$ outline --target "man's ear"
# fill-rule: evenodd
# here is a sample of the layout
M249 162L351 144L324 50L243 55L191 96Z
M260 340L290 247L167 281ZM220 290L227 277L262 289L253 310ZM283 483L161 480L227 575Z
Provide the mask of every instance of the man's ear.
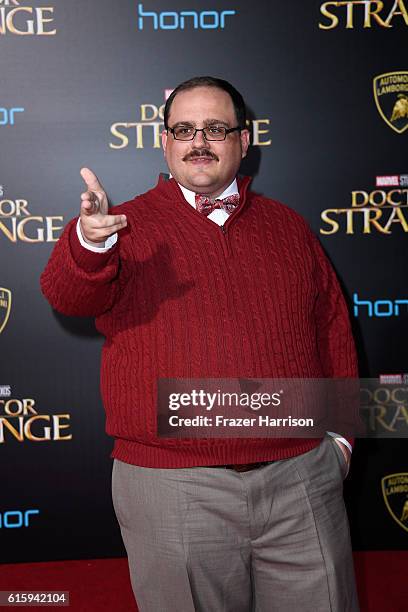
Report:
M162 132L161 136L163 152L165 157L167 142L168 135L167 130L164 129Z
M250 134L249 130L245 129L242 129L240 133L241 146L242 152L242 158L243 158L247 155L247 151L250 143Z

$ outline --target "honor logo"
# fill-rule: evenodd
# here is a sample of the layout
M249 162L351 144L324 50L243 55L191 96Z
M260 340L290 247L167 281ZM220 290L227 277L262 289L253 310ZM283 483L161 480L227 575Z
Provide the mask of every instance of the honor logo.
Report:
M354 316L358 317L360 313L360 309L370 317L391 317L400 315L400 306L405 305L402 312L407 313L408 299L385 300L381 299L376 301L366 300L360 300L357 293L353 293L354 311Z
M31 509L22 511L18 510L11 510L0 514L0 528L16 528L29 527L30 521L30 517L33 515L37 515L41 512L37 509Z
M0 126L11 125L15 125L15 114L24 112L25 109L16 107L10 108L0 107Z
M224 10L219 12L214 10L201 12L189 10L179 12L171 11L156 12L152 11L145 11L143 6L140 2L138 5L138 28L143 31L145 23L150 25L156 30L199 29L208 30L225 29L226 17L236 15L236 10Z

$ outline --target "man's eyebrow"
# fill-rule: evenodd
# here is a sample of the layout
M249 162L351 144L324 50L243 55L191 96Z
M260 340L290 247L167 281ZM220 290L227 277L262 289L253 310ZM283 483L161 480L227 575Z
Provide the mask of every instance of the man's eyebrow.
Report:
M195 124L193 122L185 121L179 121L173 125L173 129L174 128L181 126L186 126L190 127L190 126L194 127Z
M224 126L227 128L229 127L229 123L219 119L207 119L203 121L204 126L215 125L219 125ZM179 121L173 125L173 128L181 126L191 126L195 128L196 124L195 122L187 121Z
M227 127L229 127L229 123L219 119L208 119L205 121L206 125L211 125L215 124L220 125Z

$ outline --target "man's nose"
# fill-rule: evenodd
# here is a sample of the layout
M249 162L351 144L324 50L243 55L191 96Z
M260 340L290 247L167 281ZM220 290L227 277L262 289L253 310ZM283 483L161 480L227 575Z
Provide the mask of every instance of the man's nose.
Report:
M207 141L204 136L204 132L202 131L197 131L194 138L193 143L195 147L202 146L207 146Z

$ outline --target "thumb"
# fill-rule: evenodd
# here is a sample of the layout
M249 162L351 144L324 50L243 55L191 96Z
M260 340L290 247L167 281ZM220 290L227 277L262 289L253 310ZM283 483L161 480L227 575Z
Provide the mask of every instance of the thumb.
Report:
M93 191L104 191L104 189L97 177L93 172L93 171L85 167L81 169L80 173L83 179L87 186L88 190Z

